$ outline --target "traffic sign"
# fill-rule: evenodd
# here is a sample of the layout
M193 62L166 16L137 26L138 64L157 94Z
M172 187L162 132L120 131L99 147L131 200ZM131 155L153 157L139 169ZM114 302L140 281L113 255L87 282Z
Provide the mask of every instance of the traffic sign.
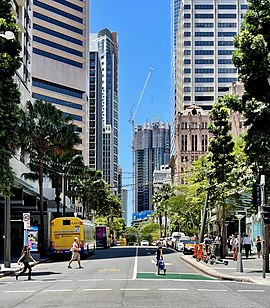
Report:
M25 230L30 229L30 213L23 213L23 217L24 227Z

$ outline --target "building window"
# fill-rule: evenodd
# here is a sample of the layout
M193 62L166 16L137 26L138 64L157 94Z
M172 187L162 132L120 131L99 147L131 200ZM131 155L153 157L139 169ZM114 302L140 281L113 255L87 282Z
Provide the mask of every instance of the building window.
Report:
M184 87L184 92L191 92L191 87Z
M184 74L190 74L191 73L191 69L189 68L185 68L184 70Z
M191 96L184 96L184 101L191 101Z
M191 125L191 129L197 129L197 122L192 122Z
M184 59L184 64L191 64L191 60L189 59Z
M213 9L213 5L195 5L195 9L207 9L208 10Z
M190 83L191 82L191 78L189 78L185 77L184 79L184 83Z
M195 28L213 28L214 27L214 23L195 23Z
M233 46L233 41L218 41L218 46Z
M212 59L195 59L195 64L214 64L214 60Z
M234 78L218 78L218 82L221 83L231 83L237 81L237 78L233 77Z
M184 32L184 37L190 37L191 36L191 32Z
M184 55L191 55L191 50L184 50Z
M214 78L195 78L195 82L198 83L203 83L206 82L204 83L214 82Z
M235 14L218 14L218 18L221 19L234 19L238 16Z
M214 87L195 87L195 92L213 92L214 91Z
M191 18L191 14L189 14L185 13L184 16L185 19Z
M218 73L222 74L227 73L225 74L230 73L237 73L237 69L235 68L219 68L218 71Z
M195 46L214 46L214 42L212 41L195 41Z
M210 68L196 68L195 71L195 73L200 74L205 74L214 73L214 69Z
M184 46L191 46L191 41L184 41Z
M187 129L187 122L182 122L181 125L182 130L183 129Z
M218 9L234 9L235 10L236 9L236 5L218 5Z
M236 36L237 33L235 32L218 32L218 37L232 37Z
M181 138L181 151L187 151L187 135L182 135Z
M195 37L213 37L214 36L214 32L195 32Z
M214 15L212 14L195 14L195 19L213 19L214 17Z
M208 147L208 136L206 135L202 135L202 140L201 138L202 142L202 146L201 149L202 147L202 152L206 152Z
M237 27L237 23L218 23L218 28L236 28Z
M232 64L232 60L230 59L218 59L218 64Z
M195 55L214 55L214 51L212 50L195 50Z
M191 23L184 23L184 28L191 28Z
M229 87L218 87L218 92L228 92L229 91Z
M59 99L54 98L49 96L43 95L36 93L33 92L32 97L36 99L39 99L44 101L53 103L59 105L65 106L70 108L79 109L77 110L82 110L82 105Z
M184 9L191 9L191 5L187 4L185 4L184 7Z
M214 97L212 96L195 96L195 101L213 101L214 99Z
M233 50L218 50L218 55L231 55L233 52Z
M197 148L198 136L196 135L192 135L192 145L191 143L192 149L191 149L193 152L199 150Z

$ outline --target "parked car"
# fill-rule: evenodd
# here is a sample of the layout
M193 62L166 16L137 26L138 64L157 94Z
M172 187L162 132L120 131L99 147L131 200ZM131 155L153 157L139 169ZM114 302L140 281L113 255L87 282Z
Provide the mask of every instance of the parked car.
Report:
M186 254L192 254L194 253L194 249L196 244L196 241L188 240L190 241L185 242L184 244L184 248L183 253Z
M141 246L149 246L149 241L145 240L142 240L140 243Z

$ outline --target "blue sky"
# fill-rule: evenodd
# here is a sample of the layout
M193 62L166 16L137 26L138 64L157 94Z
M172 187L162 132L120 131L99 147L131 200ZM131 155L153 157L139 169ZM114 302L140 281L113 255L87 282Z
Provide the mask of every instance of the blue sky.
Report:
M170 87L171 61L170 57L171 53L170 30L170 0L91 0L90 25L90 29L91 33L96 33L104 28L108 28L112 32L118 32L119 54L119 163L123 170L123 183L129 190L129 216L131 216L131 205L132 199L131 188L132 180L131 176L132 166L132 153L131 149L132 137L132 127L129 121L131 114L130 112L133 105L138 102L150 68L154 69L150 77L135 117L135 124L141 124L147 121L153 122L155 116L157 120L166 121L171 121L171 106L170 102L171 94Z

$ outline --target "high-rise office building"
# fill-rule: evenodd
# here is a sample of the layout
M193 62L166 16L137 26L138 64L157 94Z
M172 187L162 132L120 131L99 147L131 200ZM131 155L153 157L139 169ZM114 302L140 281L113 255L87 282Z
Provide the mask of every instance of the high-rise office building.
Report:
M102 143L103 141L102 134L102 74L101 63L100 58L98 53L97 34L90 34L90 67L89 76L90 74L89 83L90 84L89 91L89 154L89 166L94 169L98 170L102 170Z
M176 69L176 114L187 107L194 104L200 106L204 110L210 110L217 98L227 93L232 83L237 80L237 72L232 62L232 53L234 49L233 42L234 38L240 31L240 26L243 19L243 15L248 8L247 1L243 0L181 0L178 29L176 33L176 48L177 52Z
M83 155L85 164L89 165L89 109L88 105L89 85L89 24L90 20L89 15L89 0L84 0L80 1L74 0L65 1L59 0L33 0L33 4L32 8L33 14L32 42L33 46L32 61L32 98L39 99L53 103L58 108L63 111L64 114L72 116L80 134L81 142L78 148Z
M133 140L134 145L135 163L135 212L139 212L147 210L153 210L152 200L153 192L153 174L154 170L159 170L161 166L169 163L170 157L170 125L165 122L154 121L153 123L145 123L142 125L137 125L135 128Z
M102 166L103 176L106 182L111 185L116 194L118 191L118 49L117 32L111 32L106 28L98 32L96 39L102 72L102 95L101 99L102 107L102 131L103 147L101 155L102 155Z

